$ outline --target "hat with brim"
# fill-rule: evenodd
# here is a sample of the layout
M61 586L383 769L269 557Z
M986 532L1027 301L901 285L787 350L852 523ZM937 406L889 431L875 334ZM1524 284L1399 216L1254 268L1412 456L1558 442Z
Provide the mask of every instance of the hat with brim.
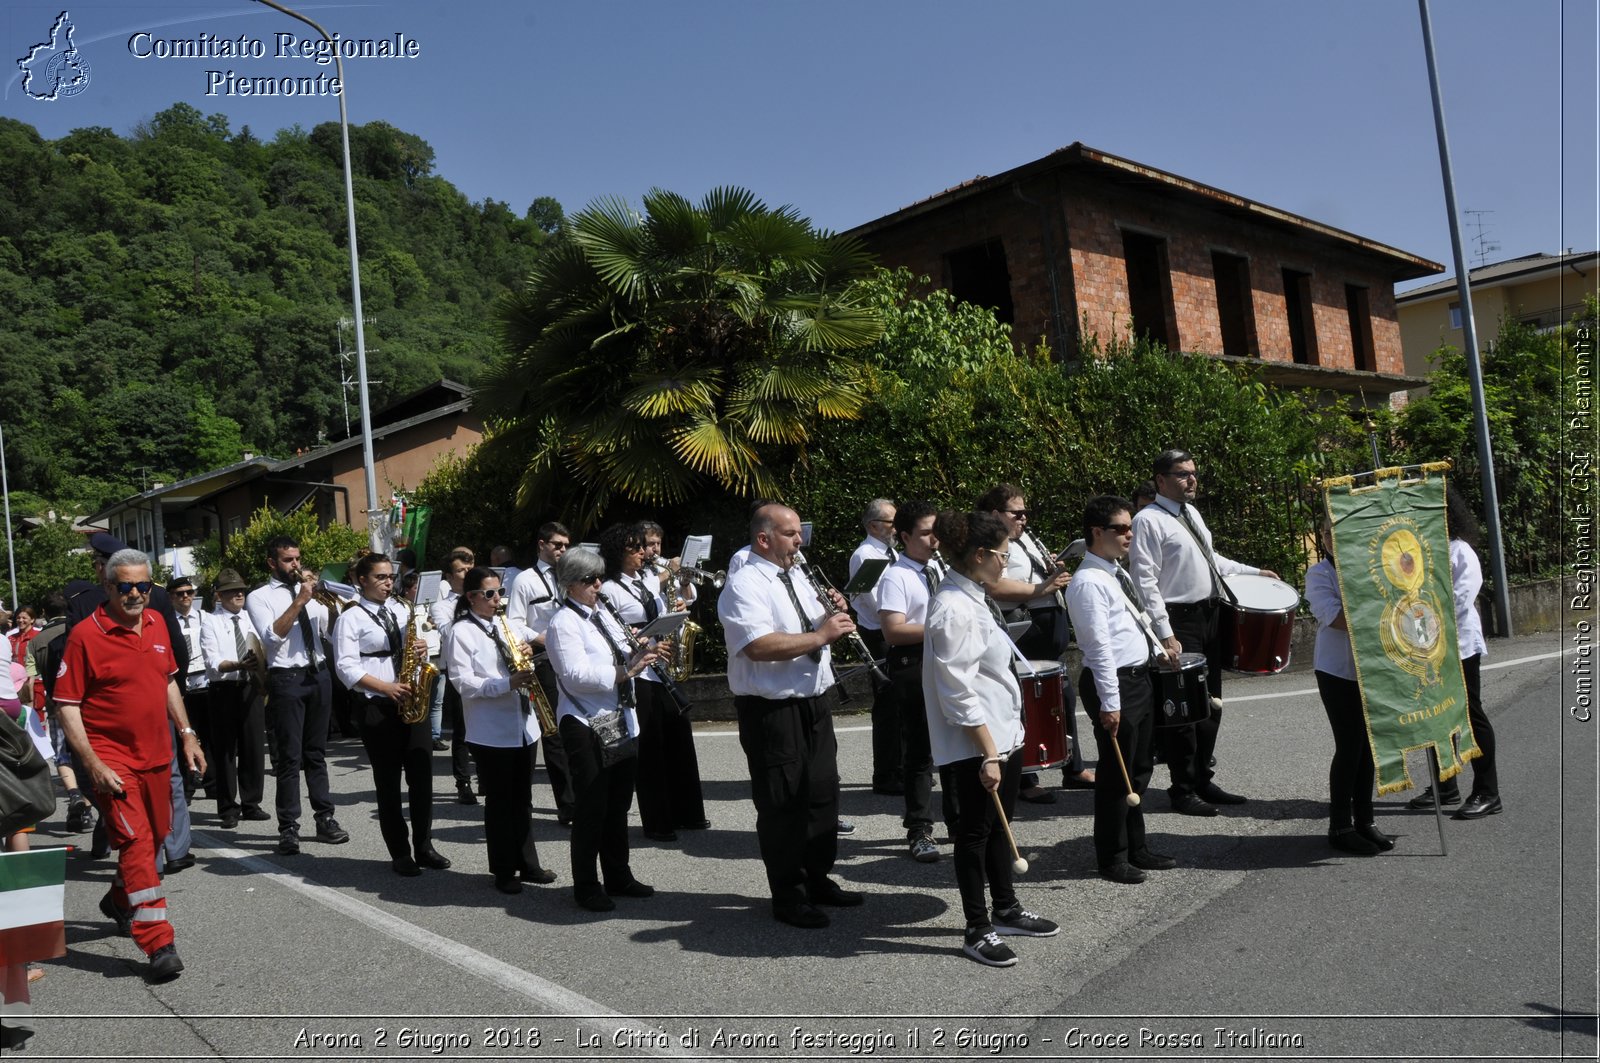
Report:
M214 587L215 592L220 593L247 589L247 585L236 570L230 569L222 569L219 574Z
M126 543L107 532L96 532L90 536L88 541L91 549L98 553L109 556L128 548Z

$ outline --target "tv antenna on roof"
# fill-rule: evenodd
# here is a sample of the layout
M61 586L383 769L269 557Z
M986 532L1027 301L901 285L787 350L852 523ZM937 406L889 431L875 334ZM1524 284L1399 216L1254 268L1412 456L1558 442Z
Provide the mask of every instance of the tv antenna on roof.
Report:
M1467 210L1462 213L1470 218L1469 224L1475 229L1472 238L1477 265L1480 269L1486 264L1489 255L1500 250L1502 245L1487 238L1490 231L1482 217L1496 212L1480 210Z

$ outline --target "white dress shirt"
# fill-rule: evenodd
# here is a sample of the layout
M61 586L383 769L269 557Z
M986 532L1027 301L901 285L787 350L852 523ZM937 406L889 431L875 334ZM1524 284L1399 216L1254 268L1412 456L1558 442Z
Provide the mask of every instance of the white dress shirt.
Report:
M1337 569L1330 559L1324 558L1309 568L1306 575L1305 598L1318 625L1314 647L1314 670L1352 681L1358 679L1348 631L1333 628L1329 625L1343 613L1342 597L1338 582Z
M935 573L941 572L931 561L926 564L914 560L902 552L893 565L883 573L875 592L880 613L899 613L903 615L903 623L917 625L924 624L930 597L924 569L930 569Z
M990 611L983 589L957 571L949 571L927 609L922 680L933 760L941 766L983 755L983 749L966 729L985 724L997 754L1008 755L1020 747L1024 739L1021 692L1011 666L1014 650L1006 631Z
M220 671L220 665L225 662L239 662L244 655L237 649L241 641L248 648L248 638L255 633L248 616L242 607L238 613L231 613L219 605L215 610L202 615L201 645L208 677L212 684L245 681L250 677L247 669ZM236 641L234 634L236 621L241 640Z
M546 633L546 650L559 686L557 721L572 716L588 727L592 717L621 708L617 662L612 643L625 659L628 653L626 640L615 621L603 607L594 612L569 599L551 620ZM624 713L629 733L636 736L640 731L634 709L626 707ZM612 639L610 643L596 627L593 618L597 614Z
M887 559L893 561L898 552L877 538L869 535L858 546L851 556L848 567L849 578L853 579L864 561L870 559ZM873 591L853 596L850 603L856 615L856 624L864 630L881 631L881 625L878 614L882 607L877 597L877 587Z
M1487 647L1481 618L1476 605L1483 581L1481 565L1476 552L1462 540L1452 538L1448 544L1452 575L1452 584L1457 624L1457 635L1460 659L1465 660L1474 655L1487 657Z
M410 636L407 629L407 608L391 598L381 604L362 598L344 610L334 624L333 633L334 658L336 673L345 686L366 697L378 696L373 691L358 687L359 680L368 675L384 682L395 682L400 657L404 652L404 643ZM380 610L388 612L402 641L401 649L392 656L389 635L383 623Z
M1155 501L1132 516L1133 538L1129 556L1129 567L1159 639L1166 639L1173 633L1167 610L1168 604L1193 604L1213 597L1213 581L1204 552L1188 529L1179 513L1180 503L1159 495ZM1259 569L1236 562L1216 553L1210 531L1194 505L1186 505L1186 512L1212 554L1218 573L1223 576L1234 574L1259 574Z
M1148 664L1154 651L1131 610L1133 604L1122 589L1115 564L1093 553L1087 553L1065 591L1069 614L1083 657L1084 666L1091 673L1103 712L1120 712L1120 692L1117 669Z
M522 713L522 696L510 687L510 673L486 621L474 614L466 614L455 624L450 642L449 679L461 696L468 742L497 748L517 748L536 744L541 733L537 718L532 712ZM519 641L531 641L532 632L515 617L507 617L513 638Z
M729 579L749 562L753 554L752 547L748 544L736 550L731 556L726 571L726 577Z
M185 678L185 689L189 691L205 690L209 685L210 677L205 655L203 638L204 628L204 614L192 604L189 613L184 613L173 610L178 622L177 634L185 640L188 653L188 669Z
M823 646L815 661L809 653L787 661L755 662L744 654L745 646L759 638L772 633L801 634L806 630L779 576L779 566L752 551L747 563L727 581L718 599L718 613L723 625L728 654L728 684L734 696L756 696L773 700L818 696L834 685L830 646ZM809 579L796 567L789 570L795 593L814 631L827 617Z
M1030 584L1037 584L1045 581L1047 575L1054 566L1053 558L1045 555L1042 547L1025 528L1022 534L1012 540L1009 548L1005 574L1006 578ZM1036 609L1059 608L1062 604L1053 593L1028 600L1025 605L1028 610Z
M661 592L658 578L646 569L631 576L624 575L622 582L608 579L602 584L601 593L613 606L626 624L633 628L643 627L647 622L647 612L640 594L640 581L643 585L642 593L655 603L658 617L668 611L666 602ZM660 679L654 668L646 668L638 678L646 681L659 683ZM604 612L606 608L602 603L599 607Z
M519 573L515 582L511 584L506 614L519 620L537 637L542 637L551 619L562 604L553 568L541 560Z
M461 596L445 581L441 581L439 598L428 606L429 616L439 634L441 649L441 659L448 661L450 651L449 646L451 628L454 622L457 604Z
M297 594L297 590L274 580L252 590L247 596L245 609L261 643L268 668L301 668L311 663L303 635L303 626L298 618L290 624L287 634L279 637L273 629L274 623L288 611ZM328 664L322 644L328 633L328 611L321 603L312 598L303 605L302 611L310 620L319 668Z

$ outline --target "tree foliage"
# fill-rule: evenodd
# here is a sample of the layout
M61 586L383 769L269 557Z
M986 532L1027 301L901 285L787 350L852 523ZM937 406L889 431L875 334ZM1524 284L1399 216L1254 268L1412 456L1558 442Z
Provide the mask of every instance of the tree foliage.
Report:
M777 484L770 470L785 456L802 455L817 423L855 418L863 405L857 351L882 335L881 317L851 286L869 265L860 243L818 231L792 207L769 208L744 189L722 187L696 203L657 189L645 195L642 214L621 200L598 200L565 224L565 238L550 246L519 291L501 300L499 315L508 355L492 377L488 394L507 424L490 448L516 464L522 501L556 499L555 506L581 533L616 500L656 506L677 504L713 488L741 495L772 492Z
M205 586L212 586L221 567L232 568L249 584L264 581L268 575L265 560L265 544L281 534L293 537L300 545L302 569L319 570L326 565L350 562L367 544L366 536L338 523L320 529L314 510L306 508L285 514L265 506L253 514L247 528L229 537L226 549L213 561L212 557L197 552L196 562L202 573L201 583Z
M23 122L0 117L0 153L7 175L0 187L0 392L7 396L7 446L12 489L74 512L89 512L146 486L240 460L243 449L283 456L345 434L339 323L351 306L338 125L285 129L266 142L246 128L232 134L226 118L177 103L122 137L105 128L83 128L49 142ZM521 218L499 201L473 203L433 171L433 149L420 139L382 121L350 130L373 402L377 405L445 376L473 384L498 350L490 310L496 297L522 281L563 217L559 203L541 196Z

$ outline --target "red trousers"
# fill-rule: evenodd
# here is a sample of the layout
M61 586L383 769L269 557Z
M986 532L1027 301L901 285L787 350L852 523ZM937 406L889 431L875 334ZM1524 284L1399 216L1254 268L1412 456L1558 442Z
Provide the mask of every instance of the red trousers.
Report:
M170 764L143 770L111 764L124 783L123 795L95 795L107 829L109 843L118 853L118 867L109 896L111 904L121 911L131 910L132 939L149 956L174 941L174 933L168 921L165 894L157 872L156 852L171 828L172 798Z

